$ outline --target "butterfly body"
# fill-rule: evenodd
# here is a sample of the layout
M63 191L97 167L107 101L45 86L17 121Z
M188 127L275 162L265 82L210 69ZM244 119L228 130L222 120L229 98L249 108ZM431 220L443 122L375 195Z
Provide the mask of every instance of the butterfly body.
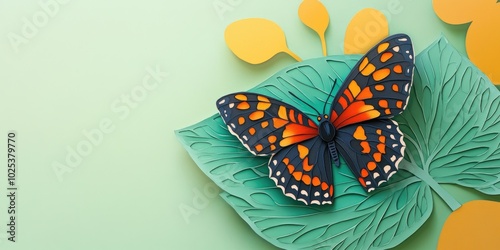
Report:
M343 82L328 111L321 114L317 111L317 119L312 119L296 107L269 96L247 92L234 93L221 97L217 102L217 107L230 132L254 155L270 157L268 165L270 177L285 195L307 204L331 204L334 193L332 165L340 166L339 153L345 161L359 182L368 192L373 191L397 172L399 163L404 155L405 144L397 123L389 118L402 112L407 103L413 74L413 51L409 37L401 34L392 36L382 41L365 55L355 66ZM311 105L291 93L295 98L314 109ZM324 102L325 108L328 103L329 95ZM332 92L337 81L333 82Z
M323 116L318 116L318 120L320 121L318 130L318 134L321 139L326 143L327 143L331 158L336 166L340 166L340 161L334 139L335 139L336 134L336 130L332 123L328 120L328 115L324 114Z
M335 137L336 133L336 130L332 123L327 120L322 120L319 125L319 127L318 131L319 135L324 141L328 143L333 141Z

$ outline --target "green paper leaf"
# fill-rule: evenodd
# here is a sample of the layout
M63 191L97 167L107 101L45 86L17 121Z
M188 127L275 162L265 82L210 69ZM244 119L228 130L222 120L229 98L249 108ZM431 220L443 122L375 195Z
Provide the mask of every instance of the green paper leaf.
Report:
M415 232L428 218L432 210L432 196L429 186L418 178L404 171L400 171L386 186L373 193L366 193L342 159L340 168L334 168L334 181L335 189L334 206L306 206L283 195L281 190L268 178L267 158L254 156L246 150L236 138L229 133L217 114L206 120L177 132L179 138L200 168L225 191L221 195L252 228L257 233L276 246L288 249L294 248L375 249L386 249L396 246ZM359 56L333 56L309 60L295 64L277 73L272 77L250 91L264 94L275 97L300 108L305 113L314 117L317 113L291 96L288 91L292 92L321 111L336 78L341 83L359 59ZM334 87L333 94L337 92L340 84Z
M484 74L450 45L442 38L420 54L416 63L415 83L411 93L411 99L405 112L400 116L396 118L405 136L409 161L423 168L437 183L451 183L473 188L488 194L500 194L500 93Z
M431 188L454 209L461 206L440 187L438 183L453 183L474 188L487 194L500 194L500 93L478 69L465 59L442 38L430 46L417 57L414 83L407 110L396 118L404 134L407 147L405 159L400 165L401 169L387 185L368 195L355 179L343 160L339 168L334 168L335 198L332 206L306 206L285 196L268 177L267 158L254 156L245 149L237 139L228 132L219 115L215 115L193 126L177 131L177 136L202 171L224 190L221 195L251 227L254 231L273 244L281 248L350 249L386 249L396 246L415 232L429 218L433 204ZM321 111L336 78L341 83L358 60L360 56L331 56L297 63L279 72L250 91L273 96L297 107L314 118L316 111L291 97L289 90ZM334 87L333 93L338 92L338 86Z

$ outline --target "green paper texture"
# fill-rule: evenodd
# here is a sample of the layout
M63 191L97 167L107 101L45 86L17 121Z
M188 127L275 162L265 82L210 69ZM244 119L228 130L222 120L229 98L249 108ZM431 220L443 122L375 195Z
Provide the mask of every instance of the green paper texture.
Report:
M396 118L404 134L407 147L401 169L386 185L371 193L366 193L342 159L340 167L333 168L335 189L334 204L329 206L304 205L285 196L268 177L267 157L255 157L244 148L237 138L230 134L218 113L192 126L176 131L179 140L203 172L225 191L220 194L250 226L259 235L277 247L288 249L302 248L311 249L384 249L395 247L413 234L429 217L433 209L432 188L454 209L461 205L439 187L439 183L452 183L473 188L490 195L500 194L500 93L478 69L441 38L417 56L415 76L408 106L405 112ZM274 97L295 106L314 117L315 111L290 96L289 90L321 111L336 78L341 83L361 56L352 55L320 57L294 64L278 72L270 78L249 91ZM339 90L335 87L333 95Z

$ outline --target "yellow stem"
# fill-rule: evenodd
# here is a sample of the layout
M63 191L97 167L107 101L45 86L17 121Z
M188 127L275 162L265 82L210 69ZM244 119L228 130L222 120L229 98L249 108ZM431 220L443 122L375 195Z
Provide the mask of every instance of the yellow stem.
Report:
M321 41L322 46L323 56L327 56L327 52L326 43L324 32L323 34L319 34Z

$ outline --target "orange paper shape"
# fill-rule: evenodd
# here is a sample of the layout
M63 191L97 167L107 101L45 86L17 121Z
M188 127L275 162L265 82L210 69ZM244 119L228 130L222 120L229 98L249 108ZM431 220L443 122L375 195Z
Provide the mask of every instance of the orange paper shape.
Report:
M388 21L383 13L373 8L365 8L357 13L352 19L347 28L344 41L344 54L363 54L365 53L378 42L388 36L389 32Z
M444 225L438 243L438 250L457 249L498 249L500 245L500 203L491 201L479 200L466 203L456 210L449 216Z
M287 47L285 35L282 29L275 22L261 18L250 18L246 19L240 20L230 24L225 31L225 40L227 45L234 54L242 60L252 64L259 64L265 62L277 54L283 52L288 54L298 61L302 60Z
M498 58L500 58L500 46L497 44L500 39L500 4L495 0L463 0L459 1L453 0L434 0L433 3L434 10L440 19L447 23L456 25L461 24L471 23L468 30L465 43L468 56L471 61L479 68L496 84L500 85L500 68L498 64Z
M327 10L321 2L317 0L304 0L299 7L298 13L301 21L307 26L316 32L320 38L323 52L323 56L327 55L325 36L326 29L328 28L329 22L329 15Z

